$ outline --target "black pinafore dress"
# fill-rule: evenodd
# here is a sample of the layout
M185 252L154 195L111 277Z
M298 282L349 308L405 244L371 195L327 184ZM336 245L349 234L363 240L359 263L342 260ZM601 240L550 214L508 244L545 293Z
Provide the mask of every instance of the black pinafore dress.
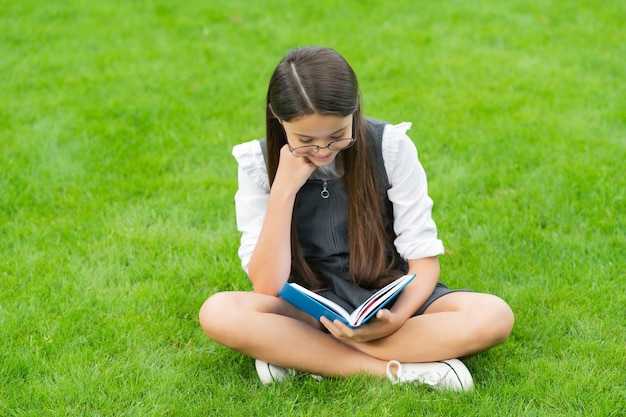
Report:
M294 212L299 242L303 256L311 268L326 284L326 288L318 293L337 303L350 312L370 297L377 290L362 288L353 283L349 275L348 205L348 198L343 178L335 179L308 179L297 194ZM366 136L376 163L381 198L384 203L383 212L385 228L392 240L396 237L393 228L393 206L386 194L390 185L385 169L382 154L382 137L386 123L367 119L368 127L375 134ZM439 282L432 295L415 314L420 314L436 299L452 291ZM403 273L408 272L408 263L397 253L387 255L391 257L395 255L397 270ZM265 140L262 140L261 147L265 158Z

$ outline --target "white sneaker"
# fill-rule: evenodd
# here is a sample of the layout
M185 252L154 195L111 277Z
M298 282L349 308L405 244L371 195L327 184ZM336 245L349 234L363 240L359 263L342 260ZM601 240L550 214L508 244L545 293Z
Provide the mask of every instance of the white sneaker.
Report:
M255 360L255 365L259 378L264 385L270 384L276 382L282 382L297 375L297 371L295 369L285 368L270 364L260 360ZM319 382L323 379L322 376L311 374L311 377Z
M439 390L464 391L468 391L473 389L473 383L471 375L469 371L461 361L457 359L425 363L403 363L393 360L387 364L387 375L393 384L399 383L410 382L426 385ZM395 374L391 371L394 366L397 368Z
M293 369L285 368L277 366L264 362L260 360L255 360L255 364L258 376L263 384L265 385L276 382L281 382L296 375L296 371Z

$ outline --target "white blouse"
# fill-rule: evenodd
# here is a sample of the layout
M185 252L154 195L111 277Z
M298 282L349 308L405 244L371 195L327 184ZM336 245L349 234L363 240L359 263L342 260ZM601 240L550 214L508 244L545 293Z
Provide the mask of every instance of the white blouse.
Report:
M433 202L428 195L426 174L419 160L416 147L406 133L411 128L411 123L406 122L396 125L386 125L383 133L382 152L386 171L391 187L386 193L393 206L395 239L394 243L397 251L405 259L416 259L438 255L444 253L443 243L438 239L436 226L431 216ZM248 272L248 264L258 239L267 209L270 189L266 168L259 139L234 146L232 153L238 162L238 190L235 196L237 228L242 234L238 253L244 270ZM342 170L339 163L326 167L318 168L310 177L321 179L333 179L342 176Z

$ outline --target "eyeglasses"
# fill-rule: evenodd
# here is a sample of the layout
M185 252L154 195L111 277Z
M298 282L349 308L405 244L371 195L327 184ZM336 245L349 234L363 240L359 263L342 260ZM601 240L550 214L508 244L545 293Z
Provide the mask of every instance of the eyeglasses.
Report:
M334 152L338 152L349 148L354 145L356 138L345 138L339 140L333 141L329 143L325 146L311 145L307 145L294 148L289 145L289 149L292 154L297 157L304 157L316 154L322 149L327 149Z
M299 157L304 157L314 155L318 153L322 149L327 149L333 152L337 152L342 151L349 148L353 146L356 140L353 136L348 138L346 138L333 141L324 146L321 147L317 145L307 145L294 148L287 142L290 151L294 156ZM356 129L356 119L353 115L352 124L352 135L355 135Z

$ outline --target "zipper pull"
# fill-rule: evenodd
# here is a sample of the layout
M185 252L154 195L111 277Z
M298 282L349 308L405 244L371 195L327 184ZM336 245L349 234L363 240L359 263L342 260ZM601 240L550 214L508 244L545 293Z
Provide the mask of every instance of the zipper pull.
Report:
M327 189L327 181L323 181L322 187L323 187L322 191L320 193L321 197L325 199L328 199L330 194L329 195L329 191Z

